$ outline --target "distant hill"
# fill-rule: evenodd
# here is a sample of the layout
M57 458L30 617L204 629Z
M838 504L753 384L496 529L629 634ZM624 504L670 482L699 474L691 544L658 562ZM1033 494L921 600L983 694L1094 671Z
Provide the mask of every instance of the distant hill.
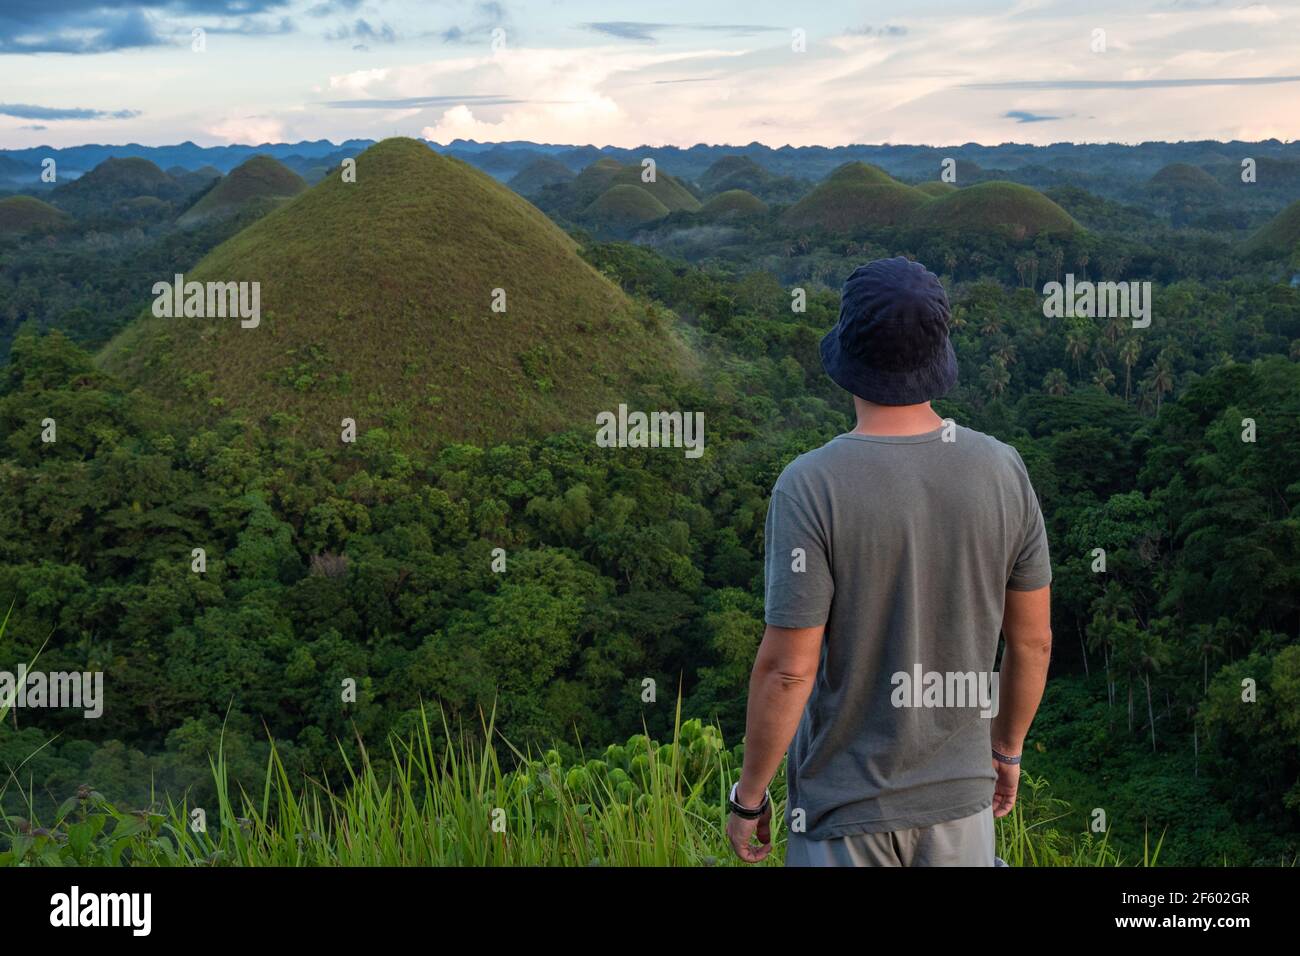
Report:
M40 180L40 168L38 164L21 162L7 155L0 155L0 181L31 186Z
M210 165L194 170L189 170L179 166L175 166L166 170L167 174L191 194L200 190L208 188L214 182L222 177L221 171Z
M550 157L540 157L527 165L509 180L508 186L524 196L531 196L548 186L571 182L575 177L575 173L563 164Z
M697 211L700 207L700 202L681 181L658 167L654 182L643 182L641 164L625 165L613 159L603 158L583 169L571 182L546 188L536 195L535 200L548 213L562 217L581 220L596 199L612 187L622 185L632 186L647 192L670 211Z
M710 196L733 190L743 190L752 194L760 190L777 177L748 156L727 156L714 162L703 174L698 181L700 188L706 196Z
M33 233L50 233L56 231L69 223L69 217L54 207L38 199L28 196L17 195L0 199L0 235L17 235Z
M1026 186L1003 181L991 181L962 188L940 198L934 199L918 208L911 224L924 228L956 231L971 235L987 232L1001 233L1017 239L1044 234L1053 235L1068 234L1080 230L1078 223L1062 208L1042 194Z
M751 193L742 189L731 189L716 195L705 203L700 211L702 215L717 219L741 218L766 214L768 209L767 205Z
M880 167L859 161L852 161L843 164L836 168L823 180L824 184L880 185L897 183L897 181Z
M1172 193L1210 200L1218 197L1223 188L1217 180L1202 168L1184 163L1174 163L1161 168L1149 181L1149 185L1155 191Z
M1243 251L1269 258L1278 258L1290 255L1300 243L1300 200L1293 202L1257 231L1243 244Z
M169 218L198 191L192 182L184 183L173 178L149 160L134 157L108 159L77 179L60 183L48 194L51 203L83 220L104 216L129 220L161 222ZM149 203L133 203L129 201L141 199L156 200Z
M877 167L858 162L843 165L834 171L814 190L785 211L781 219L786 225L795 228L820 228L834 232L899 225L909 220L915 211L933 200L923 192L894 180Z
M211 218L232 215L249 201L261 199L280 199L296 196L308 187L304 179L275 159L268 156L256 156L247 160L218 182L178 219L183 224L191 224Z
M144 196L163 198L174 196L179 192L177 183L160 168L147 159L130 157L126 158L109 158L81 177L56 188L55 195L60 198L84 198L107 201Z
M667 216L671 211L650 192L639 185L624 184L613 185L595 199L583 212L584 219L618 230L624 230Z
M690 358L669 329L662 327L580 257L575 243L532 205L486 174L410 139L389 139L358 155L356 183L331 176L221 244L185 276L188 281L260 282L261 324L242 329L238 318L157 318L147 312L126 328L99 355L101 366L197 417L217 406L305 436L329 449L349 453L339 437L342 418L355 418L359 435L383 426L406 448L425 449L448 440L497 441L593 424L596 413L633 399L638 381L671 373ZM504 290L506 312L492 311L496 289Z

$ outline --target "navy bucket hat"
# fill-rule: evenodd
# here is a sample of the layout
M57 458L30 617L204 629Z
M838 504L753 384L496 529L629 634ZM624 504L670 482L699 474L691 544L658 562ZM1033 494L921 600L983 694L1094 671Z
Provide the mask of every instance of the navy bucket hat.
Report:
M948 334L950 310L946 294L937 277L915 261L899 257L876 260L855 269L842 288L840 315L836 326L822 339L820 349L824 370L838 385L862 399L881 405L915 405L943 396L957 383L957 362Z

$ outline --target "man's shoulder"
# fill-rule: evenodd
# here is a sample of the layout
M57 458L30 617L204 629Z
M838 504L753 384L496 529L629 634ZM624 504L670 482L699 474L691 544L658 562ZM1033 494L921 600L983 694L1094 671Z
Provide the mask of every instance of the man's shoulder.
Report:
M983 457L1001 464L1022 468L1023 463L1019 453L1015 446L983 432L963 426L957 426L955 438L951 445L969 450L972 454Z
M843 442L833 438L821 446L799 454L785 466L775 484L774 490L795 496L807 491L810 486L822 483L828 475L834 471L840 454L844 449Z
M833 477L858 464L857 456L885 447L868 442L858 442L842 435L831 439L822 445L798 455L786 465L775 485L775 490L799 498L816 489L825 489ZM957 474L968 474L966 469L982 470L984 474L996 473L1005 476L1023 476L1026 470L1018 450L1011 444L966 426L956 425L950 432L941 434L932 444L961 461L952 466Z

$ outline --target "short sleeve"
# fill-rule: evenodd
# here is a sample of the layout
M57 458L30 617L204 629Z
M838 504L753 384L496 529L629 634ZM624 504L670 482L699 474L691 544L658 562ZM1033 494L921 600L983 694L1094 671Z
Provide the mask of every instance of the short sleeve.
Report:
M770 625L788 628L805 628L825 625L828 620L834 589L830 568L828 543L822 528L790 494L777 488L772 493L765 524L765 622Z
M1007 589L1022 591L1036 590L1050 584L1052 577L1049 548L1043 517L1037 496L1025 473L1024 478L1024 492L1028 500L1027 516L1024 529L1020 539L1020 546L1007 583Z

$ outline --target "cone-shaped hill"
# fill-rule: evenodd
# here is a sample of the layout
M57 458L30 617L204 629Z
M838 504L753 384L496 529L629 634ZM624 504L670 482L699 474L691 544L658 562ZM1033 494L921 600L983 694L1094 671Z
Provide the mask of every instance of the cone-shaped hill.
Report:
M0 235L16 235L34 233L51 233L57 231L70 222L68 217L58 209L36 198L23 195L15 195L0 199Z
M700 214L717 219L742 218L761 215L767 212L767 205L751 193L742 189L731 189L716 195L703 205Z
M823 184L837 183L863 185L876 185L896 183L897 181L880 167L860 161L850 161L841 165L834 170L823 180Z
M61 204L80 204L107 205L120 200L148 196L166 200L174 199L184 194L184 188L151 161L138 157L114 158L107 159L79 178L56 187L52 196Z
M1151 177L1149 185L1155 190L1197 195L1213 198L1223 191L1220 183L1204 169L1185 163L1174 163L1164 167Z
M723 156L711 165L702 175L699 180L699 186L707 196L733 190L744 190L750 192L760 189L776 177L749 156Z
M1242 246L1244 252L1259 255L1263 257L1283 257L1289 255L1300 242L1300 200L1290 204L1256 232Z
M929 180L917 184L915 188L929 196L936 198L944 196L950 193L955 192L957 188L954 184L937 180Z
M1041 193L1029 187L1005 181L990 181L959 189L925 204L917 209L911 224L923 228L954 231L973 237L983 233L1004 234L1016 240L1041 234L1058 235L1079 231L1081 227L1065 210Z
M786 225L797 229L820 228L832 232L846 232L858 229L892 226L906 222L918 208L932 201L925 193L897 181L876 166L860 162L849 162L838 167L810 193L785 211L781 219Z
M333 175L224 242L184 276L187 282L260 282L260 324L246 329L238 318L159 318L147 311L110 343L99 356L100 365L196 416L213 407L291 429L328 449L349 448L340 441L341 419L355 419L359 436L371 428L386 427L407 448L423 449L447 440L492 441L593 424L597 413L634 398L639 381L664 375L688 360L676 337L647 318L621 291L582 260L574 242L532 205L486 174L412 139L388 139L357 156L356 183Z
M575 178L575 174L565 165L550 157L540 157L522 168L508 183L512 189L524 196L531 196L548 186L570 182Z
M655 170L655 181L647 182L642 179L643 170L640 164L623 165L612 159L604 158L583 169L571 184L574 196L586 207L598 196L614 186L627 185L643 189L664 205L670 211L697 211L700 207L700 202L680 181L660 168Z
M294 196L306 189L307 185L303 178L270 156L258 155L250 158L219 181L179 218L180 223L188 224L234 214L251 201L280 199Z
M671 210L647 190L631 184L618 184L601 193L583 212L584 220L616 230L623 230L667 216Z

